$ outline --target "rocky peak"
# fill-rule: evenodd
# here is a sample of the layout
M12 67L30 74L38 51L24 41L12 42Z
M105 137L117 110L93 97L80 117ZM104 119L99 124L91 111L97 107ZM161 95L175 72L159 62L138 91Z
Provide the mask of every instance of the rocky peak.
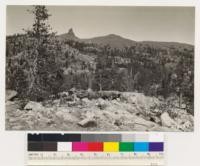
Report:
M78 37L77 38L72 28L70 28L67 33L64 34L59 37L63 38L65 40L79 40Z
M67 34L71 36L74 36L75 38L75 36L74 32L72 28L70 28Z

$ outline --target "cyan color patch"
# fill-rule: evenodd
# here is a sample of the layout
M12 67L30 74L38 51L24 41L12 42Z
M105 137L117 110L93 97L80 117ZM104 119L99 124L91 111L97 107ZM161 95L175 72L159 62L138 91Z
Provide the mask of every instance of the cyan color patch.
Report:
M147 142L135 142L134 145L134 152L145 152L149 151L149 143Z

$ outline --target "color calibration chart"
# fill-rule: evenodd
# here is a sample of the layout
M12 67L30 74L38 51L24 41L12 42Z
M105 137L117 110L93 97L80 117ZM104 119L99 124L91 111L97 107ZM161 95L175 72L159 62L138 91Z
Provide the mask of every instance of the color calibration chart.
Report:
M27 143L27 161L26 165L31 166L96 166L104 166L102 165L111 166L164 166L164 141L163 134L159 133L154 133L144 134L140 133L136 134L75 134L60 134L54 133L50 134L45 133L43 134L28 134Z

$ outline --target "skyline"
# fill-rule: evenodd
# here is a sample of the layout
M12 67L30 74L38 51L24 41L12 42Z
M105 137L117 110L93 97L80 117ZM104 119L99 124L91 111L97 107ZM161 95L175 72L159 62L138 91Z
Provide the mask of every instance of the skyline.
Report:
M136 41L156 41L175 42L186 43L194 45L195 10L193 7L132 7L90 6L47 6L48 11L51 15L49 22L53 30L60 34L67 33L71 27L78 38L89 38L108 35L109 34L115 34ZM33 21L33 16L26 10L32 8L32 6L7 6L6 34L11 35L17 33L23 33L23 29L31 28Z

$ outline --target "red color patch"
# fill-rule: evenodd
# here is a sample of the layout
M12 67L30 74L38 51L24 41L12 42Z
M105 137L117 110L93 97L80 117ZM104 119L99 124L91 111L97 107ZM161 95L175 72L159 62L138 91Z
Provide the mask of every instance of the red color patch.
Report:
M92 152L97 151L103 151L103 143L101 142L89 142L88 145L88 151L94 151Z

